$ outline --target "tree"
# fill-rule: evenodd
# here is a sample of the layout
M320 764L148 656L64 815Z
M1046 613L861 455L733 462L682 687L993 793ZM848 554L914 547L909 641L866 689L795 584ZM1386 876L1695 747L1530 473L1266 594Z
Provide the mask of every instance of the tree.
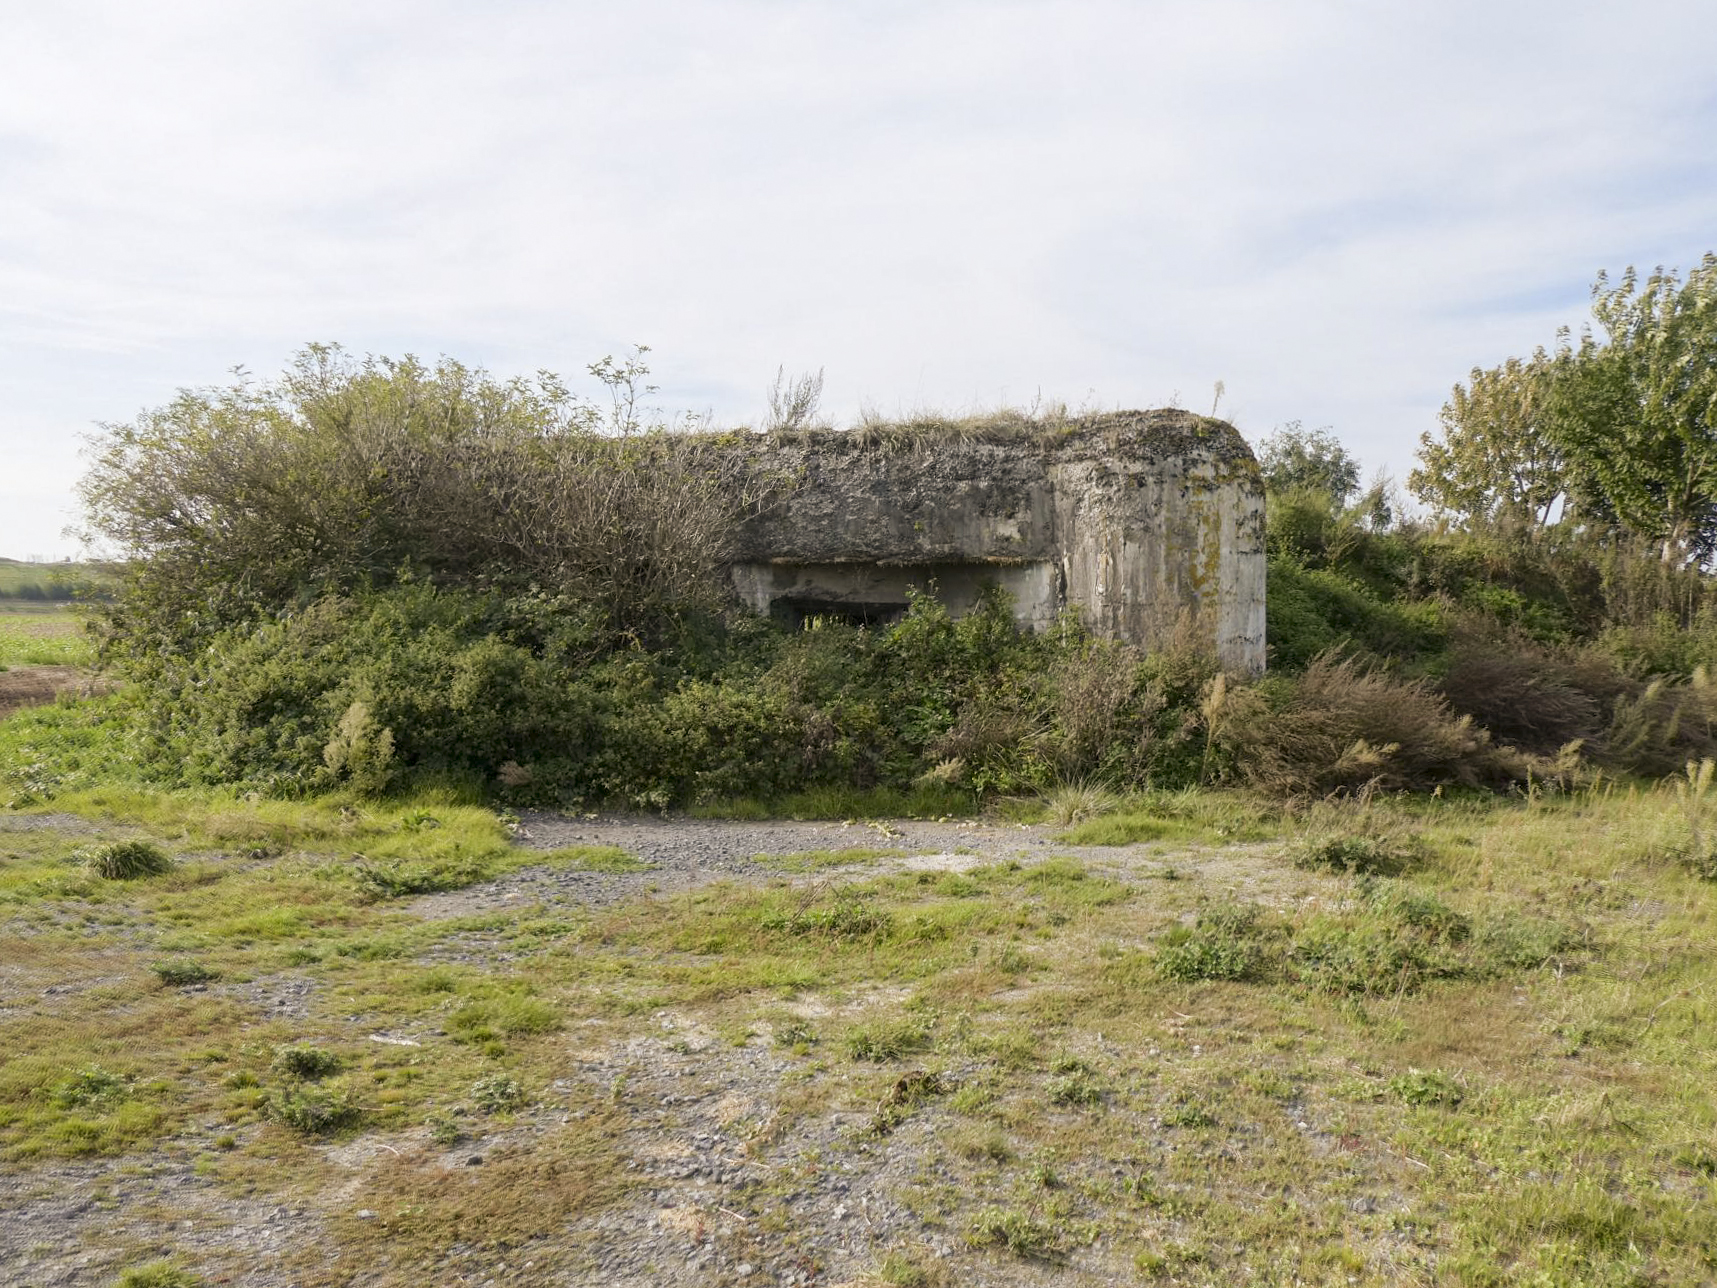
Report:
M1459 516L1471 524L1499 525L1537 531L1549 524L1567 488L1563 458L1549 424L1553 412L1554 362L1541 348L1526 362L1513 358L1492 370L1473 369L1467 385L1456 384L1440 412L1441 436L1420 435L1419 466L1408 475L1407 485L1412 494L1433 508Z
M1576 345L1565 335L1556 357L1550 429L1565 456L1572 486L1630 530L1659 543L1664 562L1703 563L1717 552L1717 255L1709 254L1684 279L1659 267L1642 284L1631 267L1613 288L1602 273L1593 287L1593 315L1605 334L1602 343L1586 331Z
M1293 493L1318 493L1328 498L1333 508L1341 508L1359 488L1360 464L1326 428L1307 431L1297 419L1282 426L1261 441L1259 456L1260 468L1267 490L1277 495Z

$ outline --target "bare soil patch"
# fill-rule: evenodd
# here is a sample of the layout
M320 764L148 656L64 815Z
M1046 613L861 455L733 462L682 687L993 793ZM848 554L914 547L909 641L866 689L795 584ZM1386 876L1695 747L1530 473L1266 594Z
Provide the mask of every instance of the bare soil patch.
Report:
M85 697L94 695L102 685L100 679L82 667L41 665L16 667L0 672L0 719L19 710L52 702L63 692Z

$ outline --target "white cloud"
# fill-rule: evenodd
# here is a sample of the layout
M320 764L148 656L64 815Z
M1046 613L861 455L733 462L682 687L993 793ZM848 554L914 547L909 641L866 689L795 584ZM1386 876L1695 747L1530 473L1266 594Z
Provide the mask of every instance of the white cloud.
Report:
M306 339L339 339L356 350L445 352L508 371L581 366L636 339L653 344L666 402L752 415L776 366L827 367L833 410L1028 401L1036 391L1109 404L1207 403L1215 379L1227 382L1225 407L1251 432L1290 418L1331 425L1367 458L1401 469L1452 381L1579 320L1592 272L1630 262L1688 264L1710 247L1717 192L1707 141L1717 127L1707 56L1717 17L1699 0L1657 0L1627 9L1524 1L1411 7L1310 0L1263 3L803 3L192 4L0 6L0 445L12 498L0 499L0 552L54 550L82 432L243 364L268 372Z

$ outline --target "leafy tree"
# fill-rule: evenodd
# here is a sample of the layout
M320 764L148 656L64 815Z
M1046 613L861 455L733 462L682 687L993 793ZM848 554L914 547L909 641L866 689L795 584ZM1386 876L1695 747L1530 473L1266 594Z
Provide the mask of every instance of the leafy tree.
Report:
M1614 287L1602 273L1593 288L1593 314L1604 334L1602 343L1587 331L1575 345L1565 337L1555 360L1554 405L1550 428L1566 458L1572 486L1595 511L1610 513L1625 528L1660 543L1664 562L1703 563L1717 552L1717 255L1708 254L1684 279L1660 267L1642 282L1631 267Z
M1359 489L1360 464L1327 429L1305 430L1300 421L1291 421L1281 427L1261 441L1259 456L1260 467L1266 487L1272 494L1283 495L1294 492L1323 494L1338 509Z
M1554 362L1541 348L1526 362L1513 358L1490 370L1474 368L1466 385L1457 384L1440 412L1441 435L1421 434L1418 467L1409 474L1407 487L1420 501L1472 523L1540 530L1550 522L1566 489L1564 461L1549 424L1553 411Z

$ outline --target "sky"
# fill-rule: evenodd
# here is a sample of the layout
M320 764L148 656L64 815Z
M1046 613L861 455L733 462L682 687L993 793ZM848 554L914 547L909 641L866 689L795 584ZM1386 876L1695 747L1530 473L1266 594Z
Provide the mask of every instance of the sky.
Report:
M0 555L64 557L81 552L74 489L88 435L243 367L267 377L309 341L339 342L354 353L447 355L506 376L552 368L593 394L587 364L645 343L661 405L736 425L759 418L775 371L826 371L825 413L967 411L1061 399L1076 407L1213 407L1255 440L1290 420L1334 431L1368 466L1403 475L1454 382L1582 323L1597 271L1691 265L1717 245L1717 10L1708 0L1488 0L1052 0L783 0L179 3L0 2Z

